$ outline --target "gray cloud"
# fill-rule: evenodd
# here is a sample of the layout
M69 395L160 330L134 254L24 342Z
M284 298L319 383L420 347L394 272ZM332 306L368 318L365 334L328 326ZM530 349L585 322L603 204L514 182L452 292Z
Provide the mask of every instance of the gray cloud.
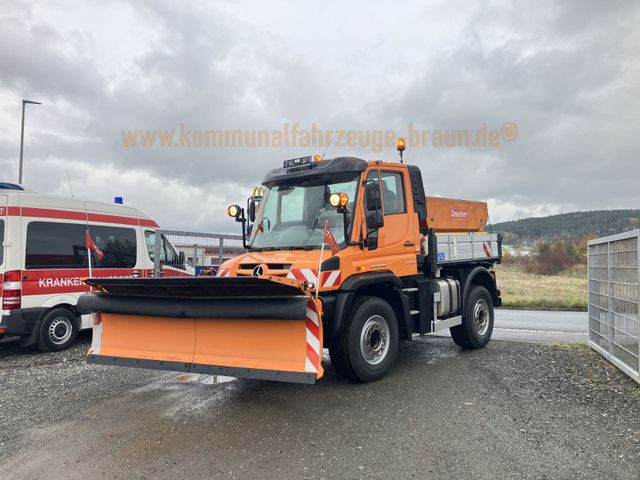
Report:
M628 1L604 6L598 2L528 3L487 3L474 7L447 2L407 4L401 13L390 3L370 8L368 3L308 5L215 2L184 5L167 1L115 4L107 10L99 1L79 8L74 4L7 3L0 15L0 164L11 181L17 165L20 97L33 96L46 104L28 109L25 182L38 191L67 194L65 169L69 169L77 195L106 200L119 194L169 227L235 230L222 215L224 204L242 199L267 170L286 158L309 153L309 149L236 149L123 148L121 129L173 129L182 124L201 129L276 128L286 122L309 126L313 121L324 128L391 128L403 133L411 123L423 129L499 128L504 121L518 122L518 140L495 149L429 148L407 149L406 157L422 167L429 193L490 200L495 220L579 209L639 206L640 198L634 137L640 126L639 33L640 8ZM369 149L333 149L328 155L357 154L365 157L396 159L392 148L376 154Z

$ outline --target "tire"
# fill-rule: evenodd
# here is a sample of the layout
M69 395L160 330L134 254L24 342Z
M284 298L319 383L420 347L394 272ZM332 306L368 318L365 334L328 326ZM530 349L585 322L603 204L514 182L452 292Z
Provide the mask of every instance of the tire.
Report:
M476 349L483 348L489 341L491 337L494 323L494 312L493 301L491 296L486 288L482 286L475 286L471 290L468 296L464 309L462 317L462 324L449 329L455 343L461 347L467 349Z
M44 351L51 352L64 350L70 347L76 340L78 333L78 319L72 312L64 308L55 308L45 314L41 321L37 344L38 348Z
M390 305L385 301L377 297L364 296L356 299L350 310L344 332L330 346L330 358L337 373L353 381L365 383L379 380L389 372L398 354L399 342L399 331L396 316Z

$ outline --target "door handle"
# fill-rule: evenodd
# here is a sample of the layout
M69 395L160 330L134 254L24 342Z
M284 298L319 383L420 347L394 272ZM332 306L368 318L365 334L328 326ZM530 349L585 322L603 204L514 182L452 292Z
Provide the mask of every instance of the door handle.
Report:
M415 243L407 241L407 242L404 243L404 247L414 247L415 245Z

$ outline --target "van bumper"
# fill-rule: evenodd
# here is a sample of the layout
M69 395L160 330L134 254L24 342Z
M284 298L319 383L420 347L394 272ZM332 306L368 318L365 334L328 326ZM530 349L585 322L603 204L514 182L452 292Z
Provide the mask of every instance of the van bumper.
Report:
M31 334L36 327L42 314L47 309L42 307L38 307L36 308L30 308L11 310L4 314L0 318L0 331L3 331L2 335L11 336L26 336Z

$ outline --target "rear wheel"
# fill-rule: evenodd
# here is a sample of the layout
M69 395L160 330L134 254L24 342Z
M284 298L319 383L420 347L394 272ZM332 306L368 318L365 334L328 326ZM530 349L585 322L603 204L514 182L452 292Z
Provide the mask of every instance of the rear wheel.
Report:
M38 338L38 347L44 351L60 351L68 348L75 342L78 332L78 322L76 316L71 312L64 308L56 308L45 314L40 325L40 330Z
M451 328L450 330L452 338L456 344L463 348L472 349L476 349L484 347L490 340L492 333L494 321L494 309L491 296L486 288L482 286L474 286L470 292L463 313L462 324Z
M330 354L333 366L338 373L354 381L369 382L378 380L386 375L391 368L397 356L399 343L399 332L395 313L388 303L379 298L367 296L358 298L354 303L350 311L344 333L330 345Z

